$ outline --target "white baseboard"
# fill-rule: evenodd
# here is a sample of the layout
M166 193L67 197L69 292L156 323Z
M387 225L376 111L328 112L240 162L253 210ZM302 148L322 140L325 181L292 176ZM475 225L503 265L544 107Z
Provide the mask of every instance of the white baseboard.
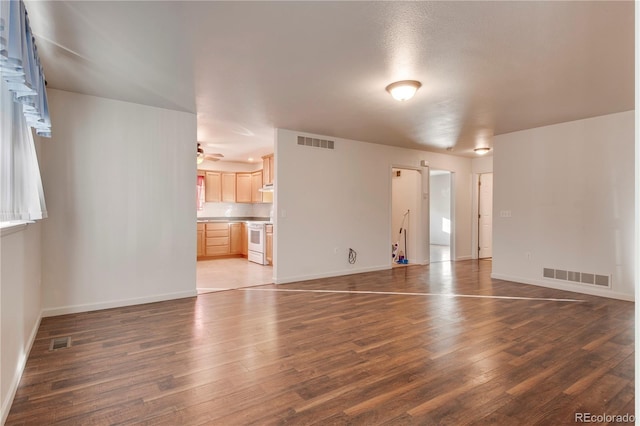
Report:
M457 256L455 259L455 261L471 260L472 258L472 256L470 255L467 255L463 256Z
M315 274L303 275L280 278L274 277L274 284L282 284L301 281L306 281L315 279L328 278L332 277L356 274L368 272L373 272L378 271L387 270L391 269L391 264L385 265L371 267L345 270L328 272L329 273Z
M138 298L114 300L112 301L87 304L66 306L54 308L47 308L43 310L42 317L48 317L75 313L92 311L113 308L164 301L183 298L193 297L197 296L197 290L195 289L189 291L163 294Z
M14 375L11 379L10 385L7 393L2 403L0 413L0 425L4 425L7 418L16 393L31 350L36 337L43 315L42 310L32 329L27 341L28 343L24 353L19 357L14 374Z
M533 285L560 290L568 291L578 293L621 300L635 302L635 296L614 291L606 288L600 288L583 285L579 285L548 280L534 280L522 277L491 273L491 278Z

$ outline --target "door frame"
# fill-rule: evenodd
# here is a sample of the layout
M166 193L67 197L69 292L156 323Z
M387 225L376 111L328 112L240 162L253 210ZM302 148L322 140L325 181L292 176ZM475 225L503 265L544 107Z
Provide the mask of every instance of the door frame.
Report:
M479 259L479 216L480 190L479 192L480 175L485 174L493 174L493 171L488 171L486 172L474 173L472 185L472 231L471 237L472 248L471 246L472 259ZM493 196L492 198L492 204L493 202Z
M415 195L418 207L413 220L411 222L415 228L416 246L416 251L415 260L412 264L428 265L430 257L429 240L429 166L419 167L397 164L391 164L388 169L389 195L388 216L389 220L388 231L388 242L387 247L391 248L397 231L393 231L392 216L393 206L391 202L393 195L393 169L409 170L418 171L420 178L420 183ZM393 265L390 253L388 265L390 269Z
M455 181L456 173L450 170L438 168L430 168L428 173L429 177L432 170L443 171L449 173L450 201L449 199L450 207L450 234L449 238L450 256L450 261L456 261L456 243L455 245L456 237L456 205L455 201L456 195L455 188ZM429 248L429 261L430 259L430 206L431 208L430 201L430 180L427 188L429 188L429 202L428 217L429 239L426 241Z

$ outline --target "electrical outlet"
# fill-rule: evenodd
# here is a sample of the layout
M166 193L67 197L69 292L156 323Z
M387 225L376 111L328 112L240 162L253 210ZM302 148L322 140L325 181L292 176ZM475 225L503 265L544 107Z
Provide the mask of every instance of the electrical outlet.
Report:
M338 254L339 250L338 246L337 248L336 246L334 249L334 254Z
M531 252L527 251L526 253L525 251L525 256L528 261L530 261L532 259L532 255Z

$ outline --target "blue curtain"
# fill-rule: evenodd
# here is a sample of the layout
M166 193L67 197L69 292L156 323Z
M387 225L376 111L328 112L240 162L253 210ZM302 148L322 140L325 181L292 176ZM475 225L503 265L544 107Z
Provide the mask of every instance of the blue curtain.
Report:
M23 0L0 0L0 222L31 221L46 218L47 214L42 184L31 127L39 135L51 138L51 126L45 89L44 77L31 31Z
M28 126L33 127L39 136L51 137L51 125L46 94L44 73L41 66L25 6L22 0L1 0L0 5L0 77L5 81L14 101L22 104L22 110Z

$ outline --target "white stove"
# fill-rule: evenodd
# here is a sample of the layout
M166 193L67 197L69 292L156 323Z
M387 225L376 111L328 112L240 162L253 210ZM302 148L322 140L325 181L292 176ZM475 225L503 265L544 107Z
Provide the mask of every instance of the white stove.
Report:
M248 260L252 262L264 265L268 264L265 257L265 222L248 222Z

